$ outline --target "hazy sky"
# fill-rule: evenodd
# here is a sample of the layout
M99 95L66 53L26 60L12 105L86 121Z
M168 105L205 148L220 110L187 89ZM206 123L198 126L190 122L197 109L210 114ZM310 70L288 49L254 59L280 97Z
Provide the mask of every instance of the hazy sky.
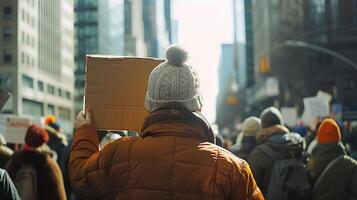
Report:
M232 4L232 0L173 0L173 17L178 20L178 43L186 47L190 54L189 62L197 69L201 80L202 92L205 103L202 111L212 123L215 120L216 98L218 91L218 70L220 55L220 45L223 43L231 43L233 40L233 25Z

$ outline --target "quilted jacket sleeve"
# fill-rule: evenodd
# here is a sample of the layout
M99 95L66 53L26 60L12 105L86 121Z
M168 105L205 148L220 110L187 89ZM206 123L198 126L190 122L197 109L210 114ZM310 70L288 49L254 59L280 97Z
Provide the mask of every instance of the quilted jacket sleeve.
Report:
M83 125L77 129L74 135L71 152L69 164L69 173L70 179L72 186L78 195L84 199L102 199L106 197L107 191L107 178L105 169L108 164L108 155L113 148L105 148L101 151L99 151L99 143L96 130L93 126L89 125Z
M231 199L238 200L264 200L263 194L262 193L256 183L253 177L253 175L250 168L248 164L244 161L241 165L241 170L239 174L238 173L234 176L233 187L234 188L236 189Z

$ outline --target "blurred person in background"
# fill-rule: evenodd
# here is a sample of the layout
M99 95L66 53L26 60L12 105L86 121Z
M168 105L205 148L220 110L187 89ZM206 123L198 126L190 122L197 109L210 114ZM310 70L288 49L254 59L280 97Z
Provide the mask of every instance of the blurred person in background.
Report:
M2 169L0 169L0 199L3 200L21 200L20 196L19 196L15 186L14 185L11 179L6 170Z
M66 198L61 170L55 160L50 157L46 145L49 139L48 133L42 128L36 125L32 125L28 127L25 137L25 144L23 150L20 151L13 154L6 167L6 168L16 187L22 199L55 200L62 200Z
M280 112L277 108L273 107L269 107L262 112L260 117L262 126L261 130L257 133L256 138L257 145L252 152L249 157L248 162L250 165L254 176L260 189L262 190L263 194L266 194L269 184L272 171L275 161L272 157L276 157L280 159L285 159L289 158L293 155L298 155L303 152L303 148L301 144L294 141L287 140L284 135L290 132L283 124L282 116ZM266 148L262 146L266 146L274 152L274 155L269 155L262 149Z
M308 162L307 168L314 183L315 182L313 199L324 200L336 200L334 199L344 200L357 199L357 161L346 155L345 147L343 145L341 141L341 132L339 127L335 120L331 119L324 119L322 122L317 132L317 144L312 153L312 155Z
M57 162L60 163L62 159L62 152L64 149L68 144L66 136L62 133L61 132L61 128L55 116L51 115L50 115L46 117L44 122L45 126L45 129L49 136L49 140L47 145L53 150L56 152L57 156Z
M0 170L0 199L3 200L21 200L20 196L18 194L17 190L12 181L9 175L6 170L3 169L5 164L6 164L13 153L12 150L5 146L6 145L6 141L4 137L0 134L0 163L1 163ZM1 111L2 107L6 102L8 98L3 98L4 97L8 96L7 93L0 88L0 97L2 97L2 102L0 102L0 109Z
M350 146L350 156L356 160L357 160L357 123L355 124L353 124L351 132L349 144Z
M156 67L149 76L148 85L145 102L145 106L149 113L137 137L123 137L109 144L102 150L98 149L99 143L96 129L92 123L90 110L79 113L75 123L76 129L74 136L69 169L72 186L80 197L87 199L263 199L262 195L254 180L248 164L243 160L238 158L229 152L213 144L214 136L209 124L200 112L203 102L200 93L199 78L194 68L186 63L187 53L178 46L171 46L166 52L166 61Z
M236 142L232 147L231 151L237 156L247 161L250 154L253 149L255 148L256 144L256 135L261 128L261 121L258 117L251 116L244 120L242 127L242 130L237 137Z
M13 154L13 150L12 150L8 147L6 145L6 141L3 135L0 134L0 168L4 168L6 164L12 155Z
M108 132L101 140L100 144L101 148L103 148L110 143L113 142L118 139L121 138L121 135L120 135L116 133Z

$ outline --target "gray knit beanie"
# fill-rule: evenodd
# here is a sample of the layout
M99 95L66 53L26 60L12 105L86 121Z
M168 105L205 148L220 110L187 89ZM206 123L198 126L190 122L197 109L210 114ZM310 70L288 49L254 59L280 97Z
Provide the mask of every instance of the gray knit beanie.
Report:
M259 118L252 116L244 120L242 127L243 134L246 135L254 135L254 137L261 128L261 120Z
M200 83L198 75L194 68L186 63L188 55L184 49L177 45L171 45L166 51L166 57L167 61L162 63L156 67L154 69L151 73L148 80L148 86L145 101L145 106L148 111L151 112L169 102L179 102L192 112L200 110L203 104L203 100L200 91Z
M282 115L278 109L272 106L263 111L260 116L262 127L263 128L267 128L276 125L283 125L283 122Z

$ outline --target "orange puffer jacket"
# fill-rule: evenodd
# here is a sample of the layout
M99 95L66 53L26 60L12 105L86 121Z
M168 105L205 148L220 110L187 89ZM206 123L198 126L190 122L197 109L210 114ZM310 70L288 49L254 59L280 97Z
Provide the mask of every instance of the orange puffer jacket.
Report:
M71 183L77 194L86 199L192 199L217 199L237 199L242 200L264 199L255 182L248 164L243 160L238 158L229 152L207 141L203 128L193 123L172 121L153 124L145 128L138 137L127 137L121 138L107 145L103 150L99 150L99 144L95 128L89 125L85 125L76 130L73 141L69 167Z

